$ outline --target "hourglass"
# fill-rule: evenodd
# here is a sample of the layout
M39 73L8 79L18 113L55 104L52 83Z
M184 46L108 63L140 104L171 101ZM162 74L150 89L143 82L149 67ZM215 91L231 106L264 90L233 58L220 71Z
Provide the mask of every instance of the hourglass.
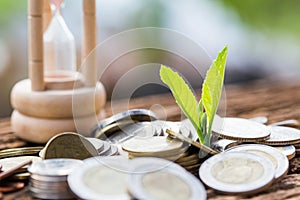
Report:
M51 6L54 13L49 23L45 23L45 17L44 7L49 7L49 0L28 0L28 27L29 31L28 52L29 79L22 80L13 87L11 94L11 102L14 109L11 118L11 122L13 130L17 136L31 142L40 143L46 143L51 137L62 132L77 132L81 134L86 135L95 122L95 118L101 118L102 110L106 100L106 93L102 84L96 81L96 58L92 56L86 57L96 47L96 4L95 0L83 0L83 31L82 58L85 59L86 67L82 74L76 71L76 52L74 38L61 15L61 10L62 0L51 0ZM44 33L44 27L49 24L46 29Z

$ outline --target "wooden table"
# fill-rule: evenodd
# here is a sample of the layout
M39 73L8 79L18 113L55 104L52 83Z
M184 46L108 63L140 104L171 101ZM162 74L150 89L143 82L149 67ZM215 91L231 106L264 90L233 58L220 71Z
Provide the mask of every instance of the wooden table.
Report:
M243 117L248 118L265 115L269 118L269 123L287 119L296 119L300 121L300 81L291 83L285 82L263 81L257 81L251 83L240 85L232 85L226 86L226 95L221 104L221 114L226 112L226 116ZM265 191L248 197L225 195L219 194L210 189L207 189L208 199L241 199L245 198L252 199L300 199L300 156L297 156L290 161L289 173L281 180L275 183ZM180 120L182 115L172 96L167 94L153 96L132 99L128 105L128 101L119 101L114 103L114 113L134 108L153 108L162 119L166 116L168 120ZM29 144L15 137L11 131L9 119L0 120L0 149L4 149L25 146L31 146L34 144ZM16 193L5 194L4 199L32 199L26 188ZM111 104L108 102L105 108L106 116L112 115ZM156 104L161 106L152 106ZM300 127L295 127L299 129Z

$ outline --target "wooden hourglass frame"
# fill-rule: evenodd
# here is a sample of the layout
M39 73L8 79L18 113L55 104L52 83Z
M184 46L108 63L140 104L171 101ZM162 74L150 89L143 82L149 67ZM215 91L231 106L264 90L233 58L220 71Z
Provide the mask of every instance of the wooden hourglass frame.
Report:
M45 13L45 8L49 7L49 0L28 0L28 53L29 79L23 80L17 83L12 90L11 95L11 102L14 109L11 118L12 127L16 135L25 140L37 143L46 143L51 137L62 132L77 132L76 124L80 123L80 133L86 134L93 125L95 116L99 117L106 100L106 93L102 84L97 82L95 57L91 56L88 60L88 65L84 68L82 76L78 81L83 84L71 84L67 81L61 81L58 85L57 83L45 82L44 72L43 37L43 32L49 13ZM82 60L85 60L96 45L96 4L95 0L83 0L83 29ZM81 108L76 110L76 119L75 121L73 100L76 92L76 106Z

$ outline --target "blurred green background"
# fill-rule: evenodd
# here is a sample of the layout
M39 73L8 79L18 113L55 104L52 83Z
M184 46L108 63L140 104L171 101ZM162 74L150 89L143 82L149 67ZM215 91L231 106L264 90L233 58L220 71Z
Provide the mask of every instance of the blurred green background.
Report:
M226 79L226 83L238 83L258 79L269 79L298 81L300 72L300 17L300 1L294 0L217 0L213 1L207 0L188 0L184 1L176 0L169 1L163 0L97 0L98 34L98 42L101 43L111 36L120 32L135 28L148 27L161 27L177 31L204 47L211 58L216 57L218 51L222 49L225 44L229 45L229 50ZM27 64L27 1L0 0L0 7L0 117L8 117L12 110L10 103L10 92L14 84L18 81L28 77ZM66 0L63 12L66 22L75 36L78 52L78 66L80 66L81 30L81 6L81 0ZM124 66L116 66L111 69L102 80L110 96L115 83L121 75L134 66L130 61L125 59ZM171 59L175 65L182 62L158 51L148 51L146 55L134 55L129 59L144 59L144 62ZM192 75L187 69L187 79L191 80L192 84L199 82ZM147 90L153 93L159 92L154 89L147 88L142 94L147 94ZM117 44L110 47L109 51L113 51L121 47ZM191 49L188 53L192 56L197 57L197 53Z

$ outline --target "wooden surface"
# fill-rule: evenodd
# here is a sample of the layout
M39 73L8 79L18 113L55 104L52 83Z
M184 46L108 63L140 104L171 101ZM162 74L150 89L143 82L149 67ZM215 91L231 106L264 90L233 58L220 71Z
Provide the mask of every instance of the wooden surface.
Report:
M269 117L269 123L287 119L296 119L300 121L300 82L295 83L262 81L255 82L242 85L234 85L226 86L226 98L223 98L221 105L221 114L226 112L226 116L243 117L249 118L263 115ZM290 166L289 173L280 181L275 183L265 191L251 196L235 196L219 194L209 188L207 191L208 199L232 200L235 199L253 199L257 200L274 199L300 199L300 156L297 156L290 161ZM167 117L168 120L180 120L181 116L180 110L176 104L172 96L164 94L155 96L133 99L129 102L124 100L120 101L115 101L107 103L105 110L106 116L133 108L142 108L151 109L158 113L161 118ZM0 120L0 149L4 149L25 146L31 146L35 144L29 144L15 137L11 132L9 119ZM6 194L3 199L31 199L26 188L16 193ZM113 104L113 111L110 109ZM299 129L300 127L295 127Z

